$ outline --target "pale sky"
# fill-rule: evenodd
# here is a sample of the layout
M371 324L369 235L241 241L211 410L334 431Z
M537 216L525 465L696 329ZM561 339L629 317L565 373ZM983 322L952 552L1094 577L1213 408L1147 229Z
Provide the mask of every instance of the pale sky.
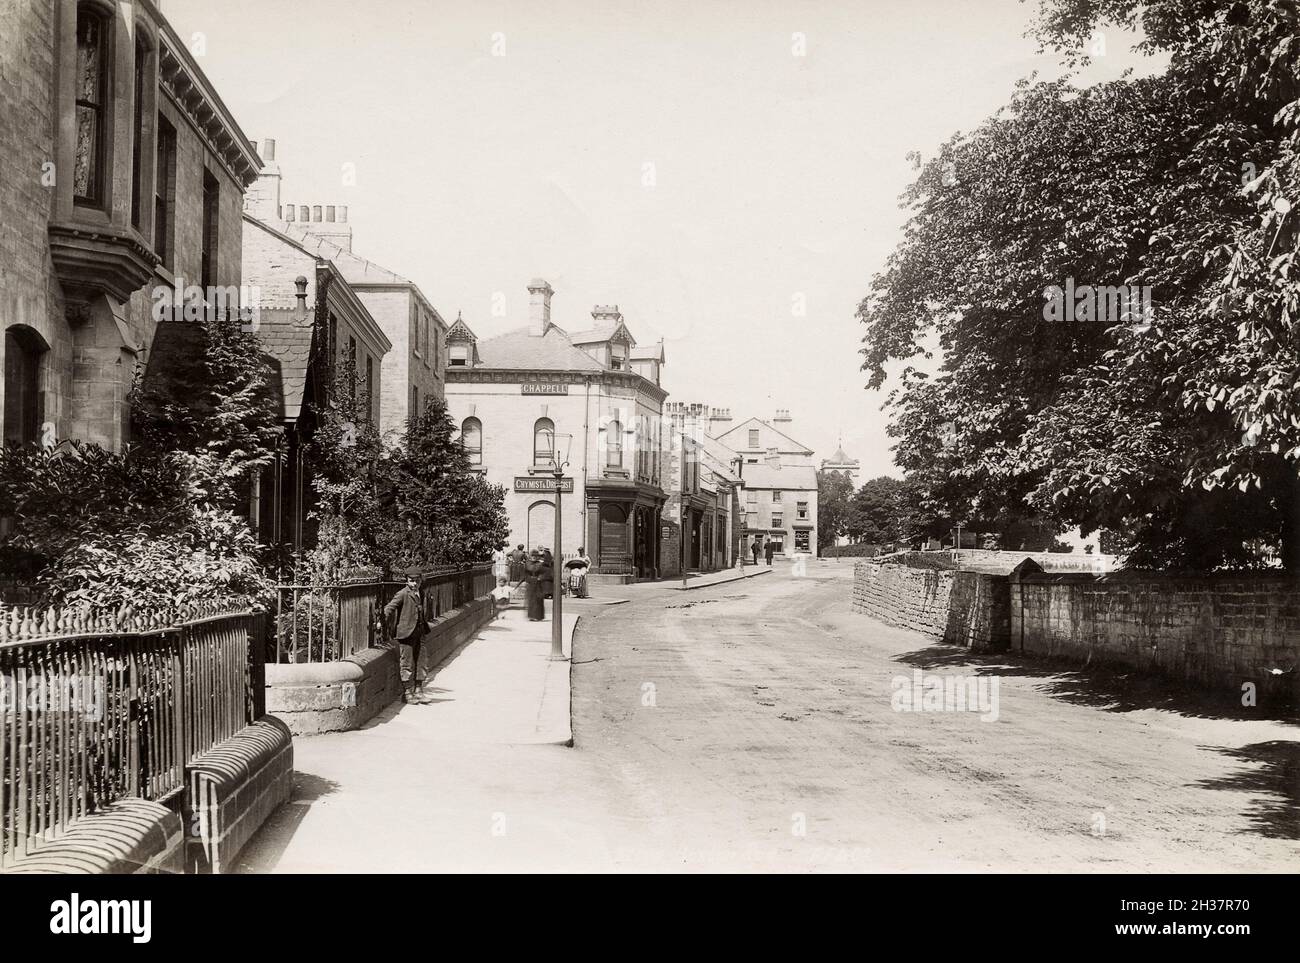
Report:
M927 157L955 130L969 130L1007 101L1018 77L1060 73L1023 34L1034 8L1017 0L589 0L454 2L438 0L163 0L163 8L251 139L276 138L286 204L348 204L355 252L414 280L450 323L460 310L481 337L527 323L527 280L540 275L554 286L553 321L571 331L589 327L591 306L616 302L640 344L666 339L664 386L675 400L731 408L737 419L791 409L794 436L827 458L840 437L868 476L895 473L881 405L887 391L865 391L855 307L901 235L898 196L914 174L904 155L915 149ZM1110 79L1136 63L1127 37L1112 35L1087 80ZM504 294L505 316L492 316L497 293ZM795 55L796 33L805 37L806 55Z

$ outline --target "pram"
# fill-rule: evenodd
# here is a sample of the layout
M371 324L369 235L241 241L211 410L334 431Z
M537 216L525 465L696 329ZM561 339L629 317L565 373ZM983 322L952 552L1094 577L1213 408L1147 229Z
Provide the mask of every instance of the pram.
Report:
M586 596L586 578L588 567L575 558L565 563L565 577L562 581L562 589L566 595L580 598Z

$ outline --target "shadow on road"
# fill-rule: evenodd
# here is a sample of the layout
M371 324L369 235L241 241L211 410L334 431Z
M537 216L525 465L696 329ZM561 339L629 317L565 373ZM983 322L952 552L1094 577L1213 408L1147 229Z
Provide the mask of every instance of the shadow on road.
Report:
M1245 792L1264 797L1251 799L1251 809L1244 814L1251 824L1249 832L1271 838L1300 840L1300 742L1276 740L1234 748L1207 746L1201 748L1219 753L1239 762L1253 764L1232 775L1204 780L1191 784L1196 788Z
M928 647L896 655L893 660L924 670L966 668L978 675L1010 676L1045 680L1037 687L1052 696L1073 704L1117 712L1158 709L1190 717L1250 721L1269 720L1300 727L1295 707L1279 699L1268 699L1261 690L1258 706L1244 707L1235 693L1210 691L1191 686L1170 678L1110 665L1081 666L1069 661L1028 657L1009 652L978 653L956 646L937 643Z

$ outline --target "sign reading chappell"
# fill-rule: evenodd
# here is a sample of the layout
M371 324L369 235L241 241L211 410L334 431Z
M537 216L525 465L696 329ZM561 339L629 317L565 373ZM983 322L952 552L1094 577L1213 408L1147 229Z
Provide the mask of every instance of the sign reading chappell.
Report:
M514 492L554 492L556 488L556 478L547 476L529 477L517 476L514 480ZM573 478L566 477L559 480L559 490L563 493L573 493Z
M565 383L537 382L523 382L521 386L521 395L547 395L551 394L568 395L569 384Z

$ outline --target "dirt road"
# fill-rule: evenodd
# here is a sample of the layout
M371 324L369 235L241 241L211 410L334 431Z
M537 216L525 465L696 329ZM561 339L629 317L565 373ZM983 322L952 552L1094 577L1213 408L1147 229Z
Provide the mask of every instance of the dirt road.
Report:
M604 835L610 868L920 871L1222 871L1252 873L1300 870L1300 729L1294 722L1246 718L1184 697L1171 698L1165 686L1044 667L1008 657L977 657L849 612L851 566L819 563L800 579L783 569L769 576L692 592L643 591L633 602L585 615L574 644L573 713L576 753L601 790L591 829ZM903 689L916 694L931 676L973 678L989 699L996 680L996 721L988 711L895 711Z

